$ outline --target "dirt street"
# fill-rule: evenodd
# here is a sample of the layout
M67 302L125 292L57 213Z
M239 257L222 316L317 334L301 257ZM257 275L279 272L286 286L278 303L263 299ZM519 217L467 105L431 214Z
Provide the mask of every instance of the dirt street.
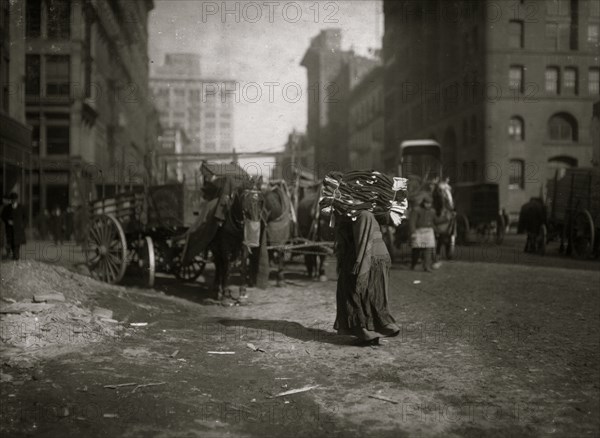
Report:
M160 278L155 290L100 286L92 298L93 305L112 310L119 327L99 342L47 344L40 350L18 350L3 342L2 365L1 401L3 436L88 437L120 436L129 437L319 437L594 437L600 434L600 301L598 291L600 276L597 263L560 269L551 258L548 266L472 260L464 256L431 274L396 264L391 273L390 306L403 331L376 347L356 347L351 338L335 336L332 328L335 317L335 279L324 283L308 281L301 273L301 265L292 265L287 287L251 291L246 305L227 307L212 305L202 284L181 284L170 278ZM277 393L312 386L304 392L276 397ZM54 336L94 336L71 330ZM3 322L3 330L15 330Z

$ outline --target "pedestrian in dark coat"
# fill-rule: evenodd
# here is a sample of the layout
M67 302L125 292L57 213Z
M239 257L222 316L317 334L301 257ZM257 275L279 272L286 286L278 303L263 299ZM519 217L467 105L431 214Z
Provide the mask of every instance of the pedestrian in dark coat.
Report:
M18 203L18 194L13 192L9 197L11 204L5 207L2 211L2 221L4 222L6 231L6 237L11 250L13 259L18 261L20 257L20 246L26 243L25 229L26 223L26 216L25 209Z
M66 210L64 224L65 222L65 236L67 241L70 241L72 239L74 231L74 213L73 208L69 206Z
M2 258L9 253L8 243L6 237L6 229L4 221L0 219L0 256ZM2 212L6 206L10 204L9 200L7 196L3 195L2 198L2 203L0 206L0 218L2 217Z
M64 238L64 217L60 207L56 205L51 214L51 230L53 237L55 245L62 245Z

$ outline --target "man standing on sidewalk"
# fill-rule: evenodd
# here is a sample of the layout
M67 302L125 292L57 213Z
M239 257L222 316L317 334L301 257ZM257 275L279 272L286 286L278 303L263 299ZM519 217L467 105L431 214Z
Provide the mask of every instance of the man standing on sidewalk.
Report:
M6 235L7 241L11 249L13 258L15 260L19 260L20 256L20 246L26 243L25 231L26 217L25 209L18 202L18 193L12 192L9 197L11 203L3 208L1 217L6 227Z

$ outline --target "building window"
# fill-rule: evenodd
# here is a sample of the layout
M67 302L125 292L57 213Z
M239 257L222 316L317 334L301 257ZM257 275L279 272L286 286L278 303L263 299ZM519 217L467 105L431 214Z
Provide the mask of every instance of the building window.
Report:
M48 9L47 24L47 34L49 39L68 39L70 36L70 17L71 13L69 0L47 0Z
M578 94L578 84L577 69L573 67L565 68L564 75L564 89L565 93L572 94Z
M590 68L588 72L588 91L590 95L596 95L600 94L600 69L596 68Z
M546 48L549 50L558 50L558 23L546 23L546 29L545 33L546 37Z
M517 159L512 159L509 163L509 189L515 190L524 188L524 161Z
M45 60L46 62L46 96L69 96L70 92L70 59L69 55L47 55Z
M559 94L559 69L556 67L547 67L545 73L545 88L547 93L556 95Z
M570 11L570 0L546 0L547 10L547 15L568 15Z
M600 2L593 0L589 2L590 6L590 16L593 17L600 17Z
M587 37L588 43L595 45L597 45L599 41L599 25L597 24L589 24L588 27Z
M509 24L509 46L512 48L524 48L524 33L523 22L520 20L511 20Z
M577 141L578 128L576 120L569 114L565 113L557 114L551 117L548 123L548 135L551 141L566 141L573 142Z
M509 89L522 93L523 91L523 75L524 77L523 70L524 72L523 66L515 65L510 67L509 74Z
M41 0L27 0L26 5L26 37L36 38L40 37L41 33Z
M522 118L517 116L510 118L508 131L510 139L514 141L524 141L524 123Z
M69 155L70 151L70 130L68 125L64 126L46 126L46 133L47 155Z
M26 95L31 96L40 96L40 55L26 55L26 80L25 78L26 85L25 87L26 91Z
M206 118L215 118L216 116L214 112L206 112L205 115Z

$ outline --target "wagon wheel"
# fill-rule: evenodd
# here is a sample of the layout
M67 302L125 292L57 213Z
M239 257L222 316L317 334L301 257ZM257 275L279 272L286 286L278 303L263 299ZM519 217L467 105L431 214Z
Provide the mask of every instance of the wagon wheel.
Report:
M456 239L459 244L468 244L469 240L470 226L468 218L462 214L458 214L456 218L457 222L457 239Z
M123 278L127 265L127 247L125 235L122 227L118 220L110 214L102 214L92 218L87 234L84 252L85 252L86 262L92 276L95 279L112 284L117 283Z
M538 254L541 255L545 255L546 251L546 246L547 242L548 234L547 228L545 224L541 224L536 240L536 249Z
M580 258L586 258L590 256L593 250L594 244L595 232L593 220L590 214L587 210L581 210L576 213L572 221L571 230L571 237L572 245L575 255Z
M191 262L183 266L180 261L180 257L178 256L173 259L173 273L178 280L183 281L195 281L203 272L206 265L206 260L200 255L198 255L193 258Z
M135 243L131 266L135 272L145 276L146 284L150 288L154 286L156 269L156 258L153 241L150 236L146 236Z
M506 226L504 218L502 215L498 215L497 222L496 220L497 225L496 232L496 244L500 246L503 242L505 235Z

